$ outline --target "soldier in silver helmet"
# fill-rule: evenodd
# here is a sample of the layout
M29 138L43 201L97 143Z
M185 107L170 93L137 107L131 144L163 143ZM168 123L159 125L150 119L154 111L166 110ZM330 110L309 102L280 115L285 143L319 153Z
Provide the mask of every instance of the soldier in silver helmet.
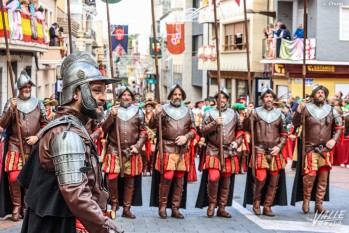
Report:
M117 211L119 208L119 199L118 186L124 186L123 200L120 197L120 201L123 205L123 210L122 217L134 219L135 215L130 211L131 205L141 205L141 184L140 180L143 167L141 154L141 150L147 138L147 133L145 127L144 112L137 106L132 105L134 98L134 93L128 86L124 86L119 89L118 97L121 105L115 105L110 108L110 113L102 126L103 131L108 133L108 148L102 164L102 170L107 174L108 180L108 186L111 196L110 201L112 206L112 210ZM118 144L117 140L120 140L121 152L122 159L121 162L118 152ZM117 138L116 121L118 123L120 139ZM124 176L122 181L118 178L122 168ZM132 201L134 196L139 198L134 198L139 202L137 203Z
M190 171L190 157L191 153L189 152L188 145L195 136L196 130L193 114L182 102L186 98L186 94L180 85L177 83L172 87L168 96L170 103L163 106L159 104L155 106L155 111L150 120L149 123L150 128L158 128L159 117L161 117L162 125L162 145L157 145L163 147L163 155L157 154L156 156L155 171L161 171L161 167L163 167L163 174L161 174L154 172L153 175L152 193L151 206L159 206L159 217L166 219L167 215L166 211L168 199L170 199L172 211L171 217L182 219L185 217L179 212L179 208L184 208L186 204L182 202L182 193L187 193L183 191L186 187L186 183L184 180L185 173ZM160 181L160 186L158 189L157 185L159 185L154 177L158 177ZM170 194L171 184L173 188L173 192ZM162 155L163 160L159 159Z
M26 198L28 209L22 228L22 233L43 233L50 232L73 233L108 233L123 232L106 215L107 202L109 195L105 188L100 168L96 149L85 125L90 118L99 119L104 115L102 107L106 100L106 86L116 80L103 77L98 69L98 64L91 54L86 52L77 52L70 55L63 61L61 75L63 79L62 104L58 109L54 120L49 123L40 133L39 147L30 167L26 166L19 180L28 190Z
M16 84L17 89L19 92L17 98L12 98L8 100L4 108L3 115L0 122L0 126L5 129L7 129L8 139L8 148L4 155L4 164L3 168L5 173L4 182L8 183L12 203L7 203L4 205L10 205L10 209L12 209L12 221L19 221L20 216L24 217L26 209L23 199L24 194L17 180L17 177L31 152L33 147L37 140L36 134L38 133L42 125L47 122L45 109L42 103L36 98L31 96L32 86L35 86L28 74L23 70L20 75ZM23 144L24 154L23 156L20 152L19 139L15 114L15 109L17 108L19 115L19 124ZM10 214L6 211L0 213Z
M274 109L273 104L277 97L273 90L269 88L265 88L260 97L264 105L251 111L250 109L246 114L246 118L243 124L246 131L251 132L251 120L253 125L253 138L255 145L255 154L252 154L251 156L247 178L244 205L249 204L253 204L253 210L256 215L261 215L260 205L264 205L262 214L273 218L274 214L270 208L274 205L287 205L286 188L286 180L284 170L287 160L281 153L287 139L287 133L285 117L279 109Z
M305 137L305 146L304 150L305 154L301 154L298 159L301 163L297 170L295 180L292 198L292 206L295 201L301 201L303 196L303 203L302 208L304 213L309 213L310 200L315 200L315 212L322 213L326 211L323 207L323 200L329 200L328 183L329 172L332 167L333 156L332 149L339 140L342 134L343 128L342 118L336 109L325 103L329 93L327 87L321 86L315 86L310 96L311 103L301 102L299 105L292 120L295 127L302 125L306 128L304 129ZM316 188L315 197L313 194L312 189Z
M237 149L241 144L243 140L243 134L241 122L238 114L233 110L228 107L228 101L230 96L229 91L225 88L221 88L221 94L219 97L218 90L214 96L216 100L220 99L222 114L221 118L219 115L219 110L216 108L210 110L205 113L201 129L200 131L202 136L207 137L207 146L204 155L204 167L205 171L202 176L200 190L197 201L196 207L201 208L205 206L204 202L205 198L209 200L207 212L207 217L213 217L215 210L218 204L217 217L232 218L231 214L226 211L225 207L231 203L234 185L232 182L235 174L239 173L240 166L237 155ZM222 127L223 145L223 155L220 154L220 141L219 137L220 133L218 128L221 124ZM224 163L221 164L220 156L223 157Z

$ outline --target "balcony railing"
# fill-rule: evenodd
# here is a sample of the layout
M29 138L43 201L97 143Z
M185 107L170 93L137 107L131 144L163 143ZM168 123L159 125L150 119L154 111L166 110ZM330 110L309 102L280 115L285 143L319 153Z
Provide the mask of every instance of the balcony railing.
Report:
M278 58L297 61L298 60L302 60L303 58L304 39L296 39L292 41L287 40L283 39L271 38L263 39L263 59L276 59ZM315 59L316 51L316 38L310 38L306 40L306 59L311 60Z
M4 9L5 13L5 19L7 18L6 22L7 36L9 39L10 46L17 46L17 48L21 46L26 46L23 48L28 50L28 44L31 51L30 47L36 46L38 48L35 50L44 52L47 48L49 42L48 27L45 21L40 20L35 18L32 18L22 13L17 12L13 12L10 10ZM3 23L0 17L0 39L4 38L5 32L3 27ZM19 25L18 21L13 20L20 15L21 18L21 22ZM12 17L9 17L9 14L13 14Z

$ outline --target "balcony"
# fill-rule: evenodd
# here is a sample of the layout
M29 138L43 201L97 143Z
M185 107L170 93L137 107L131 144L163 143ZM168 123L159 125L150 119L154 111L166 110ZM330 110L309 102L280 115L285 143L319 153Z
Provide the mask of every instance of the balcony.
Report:
M292 41L285 40L283 39L269 38L267 39L263 39L263 58L265 63L274 63L273 60L279 63L281 59L289 61L302 61L303 57L304 39L296 39ZM316 60L316 38L310 38L306 40L306 60ZM265 61L266 60L270 60L270 62ZM281 47L278 49L279 45ZM277 44L280 43L280 45Z
M64 51L62 51L62 48L58 46L49 46L48 49L47 53L45 53L41 54L39 60L39 64L44 65L55 65L53 66L60 65L62 62L62 53L64 53Z
M9 43L10 50L22 51L31 52L47 52L48 44L49 42L48 27L46 23L43 24L43 21L36 19L36 30L33 32L31 28L31 18L24 14L20 14L21 16L21 26L15 27L13 22L9 20L6 20L6 27L7 31L6 31ZM0 49L2 50L6 49L3 24L1 17L0 19ZM8 10L4 8L5 12L5 18L8 18Z

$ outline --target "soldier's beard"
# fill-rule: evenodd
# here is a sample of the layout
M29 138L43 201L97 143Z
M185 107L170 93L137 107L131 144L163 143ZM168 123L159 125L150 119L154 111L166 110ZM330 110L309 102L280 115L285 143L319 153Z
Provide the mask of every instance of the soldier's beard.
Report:
M180 107L181 105L181 99L172 99L170 102L172 106L176 107Z
M264 107L267 109L269 109L273 107L273 103L271 102L266 102L265 104L264 102Z
M324 104L324 100L321 100L317 98L316 100L314 97L314 101L315 105L320 106Z
M99 108L90 109L86 108L84 104L83 103L81 107L81 111L85 116L89 116L87 117L94 119L99 120L103 119L104 115L104 112ZM101 104L102 103L98 103L99 107Z
M125 108L127 108L131 106L131 101L121 101L120 103L120 107L121 106Z
M227 109L227 104L225 103L221 103L221 110L223 110L223 111Z

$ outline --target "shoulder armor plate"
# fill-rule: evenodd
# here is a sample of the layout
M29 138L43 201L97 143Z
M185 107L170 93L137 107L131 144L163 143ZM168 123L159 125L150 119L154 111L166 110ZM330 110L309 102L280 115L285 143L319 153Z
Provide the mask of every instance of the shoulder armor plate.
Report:
M130 106L127 108L123 108L125 107L120 106L118 110L118 118L122 120L123 121L127 121L134 117L137 113L139 109L139 107L135 106Z
M262 106L255 109L256 113L261 119L269 124L270 124L277 120L282 114L282 112L278 109L274 109L269 111L267 110Z
M81 138L77 133L70 131L66 131L58 134L53 140L51 146L51 152L56 173L56 176L58 176L59 184L64 185L78 183L82 183L83 173L79 170L84 167L85 153L85 146Z
M17 108L19 111L24 113L27 114L33 111L37 106L39 102L39 100L33 97L31 97L27 100L23 100L18 97L18 101Z
M227 125L228 124L233 120L235 116L235 112L231 109L230 110L229 108L224 111L222 111L223 123L223 125ZM219 116L219 112L217 108L216 108L209 110L209 113L214 120L216 120Z
M313 103L308 103L306 106L306 107L308 111L315 119L320 120L328 116L331 111L332 107L330 105L326 104L321 107L319 107Z
M188 112L189 109L184 105L183 104L179 107L177 108L173 106L170 104L165 104L163 107L163 109L168 116L177 121L185 117Z

